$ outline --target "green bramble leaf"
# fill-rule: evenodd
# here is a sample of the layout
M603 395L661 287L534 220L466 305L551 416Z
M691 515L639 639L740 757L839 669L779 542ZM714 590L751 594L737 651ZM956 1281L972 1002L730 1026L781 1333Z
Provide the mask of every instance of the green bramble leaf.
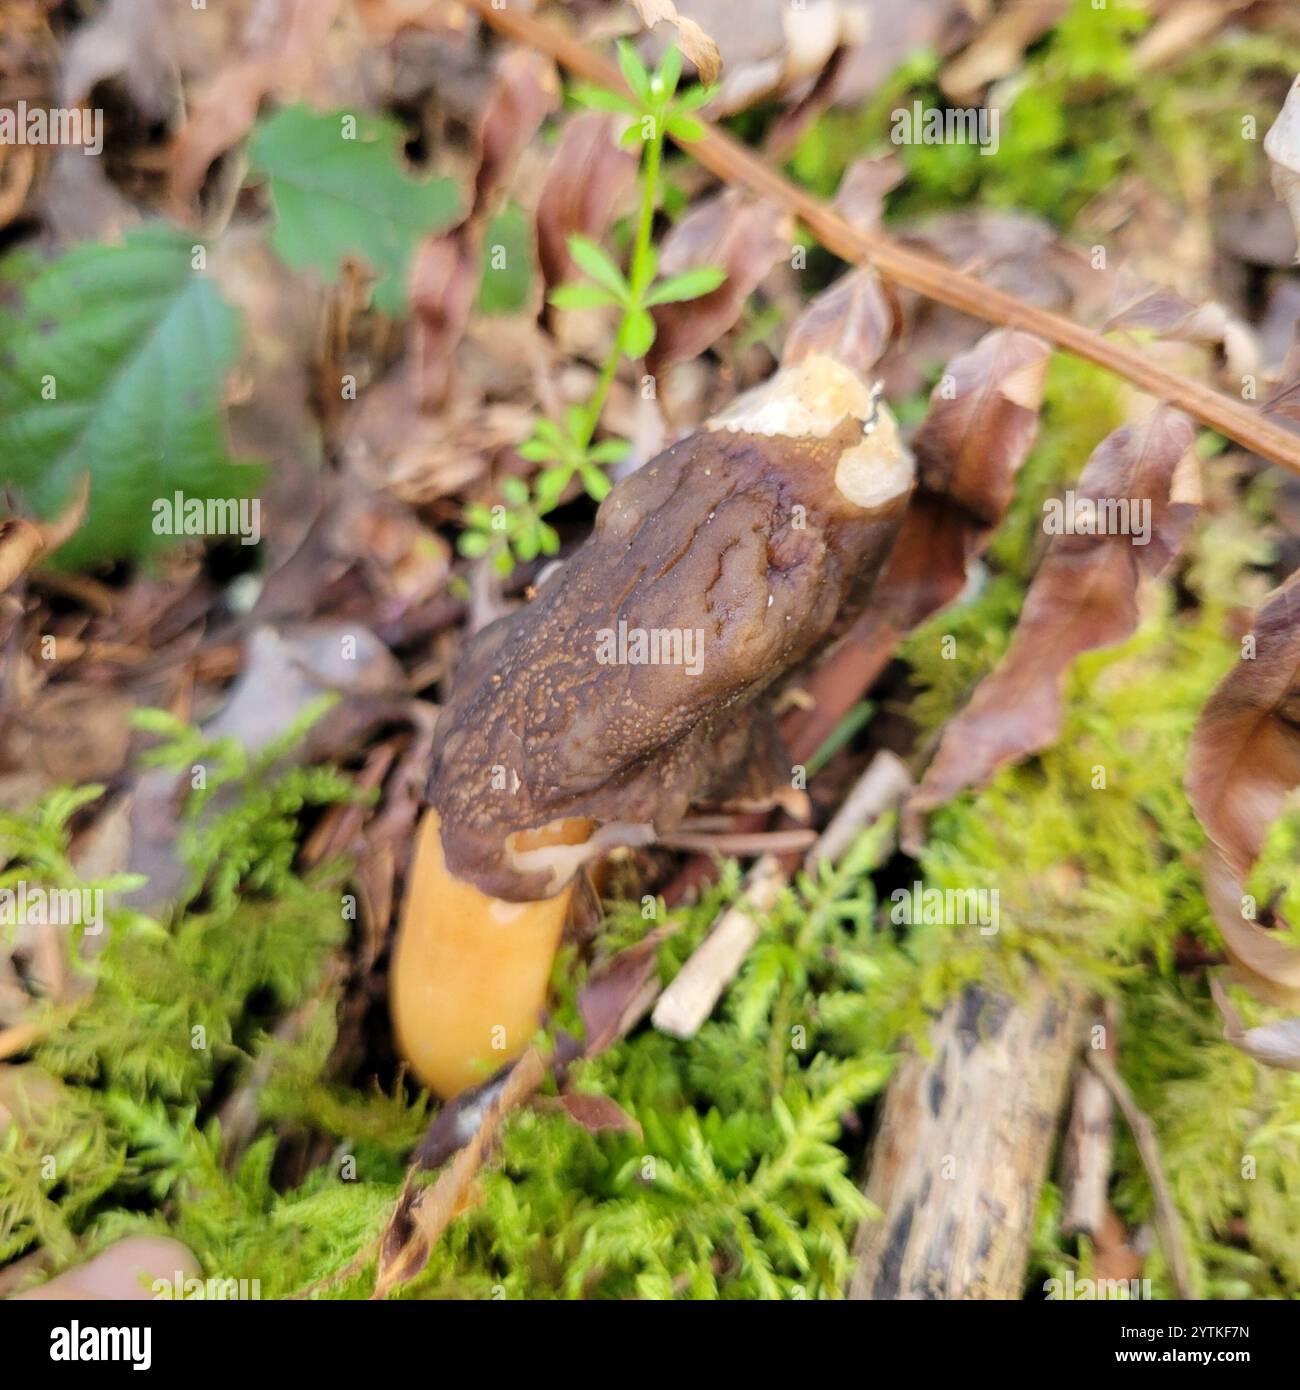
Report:
M647 306L686 301L704 296L717 289L726 280L726 273L717 267L698 267L669 278L652 287L645 301Z
M421 179L414 177L401 158L402 130L392 119L347 113L318 114L301 105L280 109L255 130L250 149L251 168L267 177L278 220L270 238L278 256L295 269L315 269L330 283L337 283L343 261L354 256L365 262L376 276L374 307L394 316L404 313L406 276L414 249L421 239L454 223L462 201L451 179Z
M156 504L181 491L187 500L247 497L264 476L261 467L234 465L227 454L222 394L225 377L237 360L240 320L209 279L193 270L194 238L154 224L129 233L121 245L84 244L45 264L25 255L10 257L0 272L0 483L14 487L38 516L52 517L66 505L85 474L92 480L88 513L82 528L56 553L59 567L80 567L116 558L145 558L176 542L171 534L155 534Z
M566 242L572 259L586 274L613 294L617 302L626 303L629 287L620 270L602 249L590 239L577 235L571 235Z

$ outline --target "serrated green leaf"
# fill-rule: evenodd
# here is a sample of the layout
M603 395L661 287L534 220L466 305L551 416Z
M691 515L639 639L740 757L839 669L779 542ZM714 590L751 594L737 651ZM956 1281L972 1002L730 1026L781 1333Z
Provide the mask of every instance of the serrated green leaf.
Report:
M571 257L581 270L612 293L618 302L625 302L627 295L627 284L620 270L602 249L595 243L587 238L577 235L573 235L568 238L567 244Z
M645 301L647 307L665 303L686 301L707 295L720 286L726 279L726 273L717 267L698 267L671 277L652 287Z
M250 150L251 167L268 178L277 216L271 244L290 267L317 269L329 283L337 283L343 261L350 256L363 260L375 274L374 304L383 312L400 316L406 305L406 277L412 254L421 238L450 226L458 214L461 198L452 179L415 179L401 159L402 129L391 119L342 112L322 115L302 106L284 107L256 128Z
M3 277L15 292L13 304L0 309L0 481L15 487L38 516L52 517L67 503L83 474L92 478L87 521L57 555L57 564L71 568L117 558L144 558L176 542L174 536L153 531L156 502L171 503L176 491L191 499L235 499L249 495L263 477L261 467L233 465L226 452L222 398L224 381L238 354L239 317L220 297L213 283L192 269L193 239L160 225L132 231L121 246L85 244L44 265L24 255L5 262Z

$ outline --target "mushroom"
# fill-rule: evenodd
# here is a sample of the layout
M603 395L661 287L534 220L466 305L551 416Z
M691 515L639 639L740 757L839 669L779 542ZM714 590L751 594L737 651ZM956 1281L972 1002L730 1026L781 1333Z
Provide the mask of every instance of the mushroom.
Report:
M834 357L814 354L779 372L617 485L600 506L590 538L541 582L535 600L477 633L465 652L436 730L427 812L420 829L393 972L392 997L399 1045L422 1080L446 1097L520 1053L537 1025L575 874L613 846L646 844L678 825L693 804L729 809L772 803L793 781L765 696L845 627L864 606L897 532L912 487L914 463L880 394Z

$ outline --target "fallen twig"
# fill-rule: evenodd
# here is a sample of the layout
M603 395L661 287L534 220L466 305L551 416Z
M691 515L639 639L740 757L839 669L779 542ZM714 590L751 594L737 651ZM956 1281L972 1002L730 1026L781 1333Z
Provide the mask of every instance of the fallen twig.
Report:
M1168 370L1128 344L1112 341L1062 315L1028 304L939 260L901 245L883 232L855 227L833 208L780 174L738 141L704 120L704 136L685 147L693 158L728 184L739 183L797 216L826 248L852 264L870 263L884 276L933 300L988 322L1028 331L1073 354L1115 373L1149 394L1186 412L1197 421L1289 471L1300 474L1300 437L1218 391ZM574 38L518 9L496 8L492 0L464 0L488 24L506 36L546 54L583 79L619 93L627 89L615 65Z
M1177 1208L1165 1176L1154 1126L1138 1105L1127 1085L1105 1053L1089 1049L1085 1053L1088 1065L1105 1085L1121 1111L1132 1133L1152 1187L1155 1204L1155 1222L1178 1297L1185 1300L1195 1297Z
M774 853L767 853L751 867L737 902L721 914L709 933L657 1000L651 1020L658 1030L682 1039L693 1037L712 1012L723 991L740 970L760 931L754 915L770 911L788 880L788 871ZM804 864L810 868L820 859L837 859L864 828L890 808L896 806L912 785L910 774L895 754L879 752L823 833L808 851Z

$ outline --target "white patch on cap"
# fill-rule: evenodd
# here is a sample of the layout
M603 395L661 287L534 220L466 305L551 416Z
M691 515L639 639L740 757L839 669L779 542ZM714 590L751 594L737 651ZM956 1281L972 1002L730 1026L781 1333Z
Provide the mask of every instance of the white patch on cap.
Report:
M875 419L867 428L865 439L842 452L837 463L835 477L836 487L848 500L865 509L880 507L912 488L915 472L914 456L899 437L897 423L886 405L878 401Z
M727 409L705 422L708 430L794 438L823 438L833 433L848 416L866 423L874 417L876 393L848 367L829 356L814 354L791 366L781 369L768 380L737 398Z
M899 437L896 421L880 397L879 387L871 388L846 365L824 354L814 354L777 372L769 380L738 398L731 406L705 423L708 430L797 439L824 438L835 432L848 417L862 423L863 439L847 448L836 461L835 484L845 498L864 509L878 508L911 488L915 472L913 456Z

